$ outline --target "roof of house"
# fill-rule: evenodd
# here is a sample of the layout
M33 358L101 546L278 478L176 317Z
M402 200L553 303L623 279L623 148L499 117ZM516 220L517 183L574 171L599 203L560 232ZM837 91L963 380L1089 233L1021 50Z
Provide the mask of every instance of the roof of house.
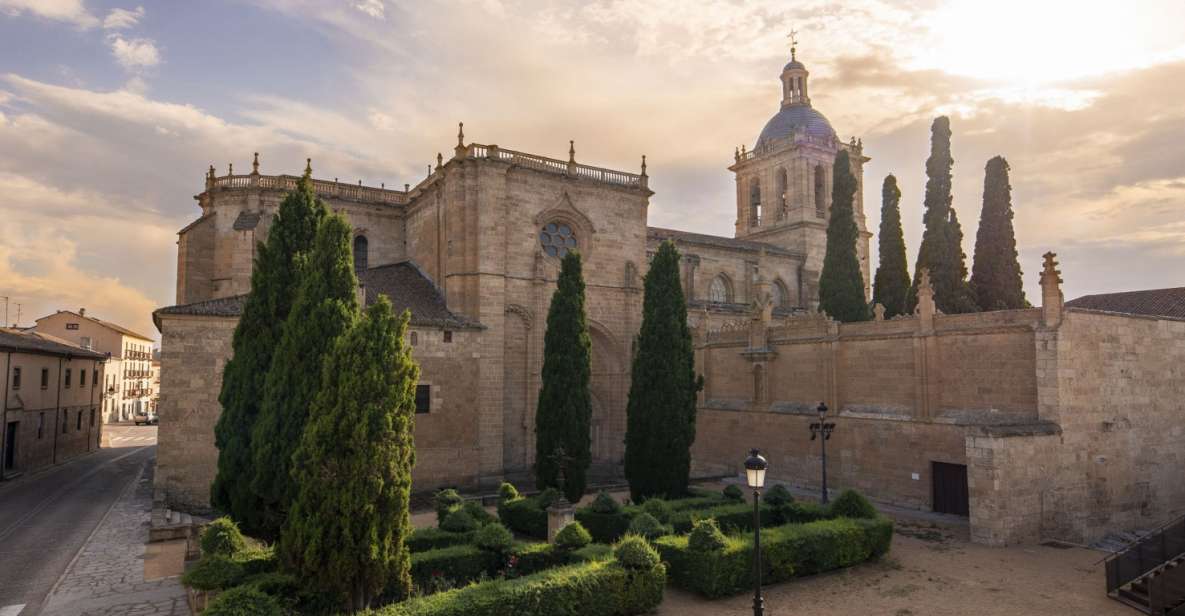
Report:
M397 314L405 309L411 310L411 324L416 326L461 329L481 328L480 325L450 311L439 288L411 260L375 267L358 273L359 281L365 292L365 301L367 305L373 304L381 294L387 296ZM226 317L236 317L241 316L247 295L235 296L161 308L154 312L154 322L160 327L159 316L164 315L180 315Z
M62 356L105 360L109 357L105 353L100 353L77 346L55 337L33 331L25 331L9 328L0 328L0 351L24 352Z
M35 320L38 322L56 315L65 313L72 315L80 319L84 319L122 334L144 340L152 341L153 337L139 333L114 323L110 322L69 310L60 310L55 313Z
M1118 313L1185 319L1185 287L1086 295L1066 302L1066 307Z
M759 252L763 250L768 254L803 257L801 253L763 242L703 234L656 227L647 227L647 239L662 241L669 239L674 241L749 252Z

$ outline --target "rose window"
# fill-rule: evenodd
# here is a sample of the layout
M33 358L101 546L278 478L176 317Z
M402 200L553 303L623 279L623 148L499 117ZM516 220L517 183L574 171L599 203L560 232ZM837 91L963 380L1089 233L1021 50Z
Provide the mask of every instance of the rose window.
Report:
M569 225L560 223L547 223L540 232L540 244L546 254L556 257L563 257L571 250L577 249L577 242L573 230Z

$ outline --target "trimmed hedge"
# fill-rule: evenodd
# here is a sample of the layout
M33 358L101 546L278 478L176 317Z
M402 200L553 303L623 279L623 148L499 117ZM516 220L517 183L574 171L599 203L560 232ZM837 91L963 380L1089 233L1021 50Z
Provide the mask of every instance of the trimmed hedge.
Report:
M484 550L472 545L464 544L411 554L411 575L413 583L421 589L431 587L434 578L441 578L462 584L478 579L484 574L489 575L501 567L502 563L498 554Z
M282 616L287 613L278 599L251 585L244 585L227 590L219 594L202 613L205 616Z
M241 563L228 557L218 554L204 557L182 576L182 581L184 585L200 590L206 591L227 589L240 584L247 575Z
M497 507L498 517L507 528L515 532L532 538L547 539L547 517L546 506L541 503L548 501L547 496L541 499L540 496L501 501Z
M892 522L886 518L880 517L875 519L838 519L817 521L807 524L793 524L764 529L762 535L762 580L767 584L850 566L886 554L892 538ZM678 587L697 592L711 598L728 596L749 590L753 587L752 538L745 536L725 537L724 546L716 550L693 550L688 547L688 536L666 536L658 539L655 544L664 561L669 563L671 580Z
M519 616L629 616L649 612L661 603L666 578L664 566L660 564L649 570L629 571L612 561L598 561L562 567L515 579L490 581L411 600L371 612L372 616L502 616L508 614Z
M470 543L473 537L473 533L456 533L434 528L420 528L412 531L405 539L405 544L410 552L414 553L456 545Z
M595 543L614 543L627 533L634 518L643 511L645 506L619 506L617 511L610 513L604 511L604 505L598 507L595 500L593 504L576 510L575 517L589 532ZM668 519L672 519L682 512L700 511L722 505L736 503L725 498L722 494L694 488L688 497L663 502L668 510Z

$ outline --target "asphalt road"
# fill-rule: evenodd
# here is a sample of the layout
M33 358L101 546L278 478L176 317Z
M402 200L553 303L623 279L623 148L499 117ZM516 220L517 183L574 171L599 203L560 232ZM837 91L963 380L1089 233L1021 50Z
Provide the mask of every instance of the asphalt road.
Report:
M156 448L156 426L109 425L104 428L110 434L112 446L26 478L0 484L0 616L32 616L39 612L44 599L122 492L136 477L141 467L154 459Z

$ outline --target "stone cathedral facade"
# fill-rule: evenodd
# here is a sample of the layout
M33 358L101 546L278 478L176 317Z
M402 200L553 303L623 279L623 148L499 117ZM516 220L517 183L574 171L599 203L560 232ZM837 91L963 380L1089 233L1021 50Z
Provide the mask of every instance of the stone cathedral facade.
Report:
M410 343L423 371L417 396L415 488L491 486L505 478L529 472L533 461L535 403L540 386L544 326L562 255L575 248L584 256L592 353L593 463L604 472L617 472L624 455L625 412L632 342L640 326L643 277L650 255L662 240L672 239L683 253L684 287L695 319L705 323L745 314L758 302L782 316L814 310L825 248L834 157L841 148L849 151L860 186L853 208L862 235L858 247L867 289L870 278L862 192L863 144L840 141L826 118L811 106L806 68L794 58L781 71L781 103L753 145L732 153L736 185L736 226L731 238L647 226L650 192L644 157L640 173L616 171L577 163L573 147L566 161L465 140L462 131L450 157L440 156L429 177L400 191L316 179L315 190L335 210L345 215L354 228L355 265L366 300L387 294L397 309L411 309ZM217 464L212 430L220 411L217 399L232 334L249 287L255 245L263 240L284 193L295 186L297 176L260 174L258 155L249 174L216 176L212 167L196 200L201 214L178 234L177 303L153 315L162 335L161 424L156 481L174 506L200 509L208 506L208 488Z

